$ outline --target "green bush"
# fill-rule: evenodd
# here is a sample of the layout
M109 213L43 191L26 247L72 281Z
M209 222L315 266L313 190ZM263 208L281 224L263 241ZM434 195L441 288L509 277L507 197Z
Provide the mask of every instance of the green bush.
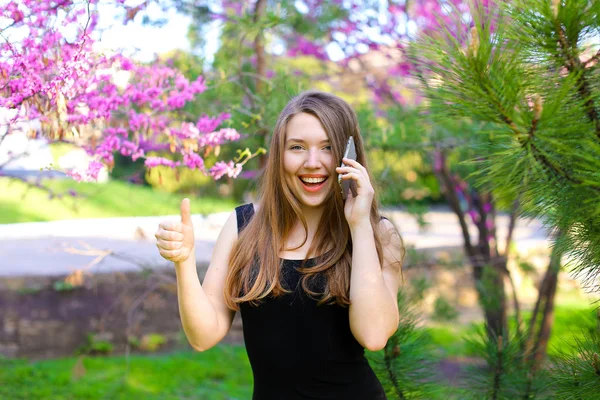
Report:
M75 353L78 355L84 354L93 355L106 355L112 353L114 349L114 345L102 334L92 333L88 333L87 338L87 343L77 349Z
M456 320L459 314L455 307L453 307L444 297L440 296L435 299L434 305L434 310L432 315L432 319L438 321L446 321L448 322Z

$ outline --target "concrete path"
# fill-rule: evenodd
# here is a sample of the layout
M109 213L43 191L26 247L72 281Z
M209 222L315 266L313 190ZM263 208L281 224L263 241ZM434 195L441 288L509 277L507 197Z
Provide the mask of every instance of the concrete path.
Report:
M138 270L141 266L170 268L171 264L160 257L156 248L154 234L160 222L164 220L179 220L179 215L167 216L57 221L41 223L29 223L0 225L0 276L49 275L64 275L79 269L95 273ZM407 245L418 249L444 247L462 246L462 238L455 215L447 209L437 209L426 214L425 219L429 224L425 230L419 228L414 217L404 212L384 209L384 214L398 226ZM230 212L193 216L196 239L196 254L198 262L209 262L213 247L219 232ZM538 220L518 221L514 235L518 251L543 250L548 246L544 228ZM498 222L499 237L505 239L508 217L500 216ZM476 231L470 232L475 241Z

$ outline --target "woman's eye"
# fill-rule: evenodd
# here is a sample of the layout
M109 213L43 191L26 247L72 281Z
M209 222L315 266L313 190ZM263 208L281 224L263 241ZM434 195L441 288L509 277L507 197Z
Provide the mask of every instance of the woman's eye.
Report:
M325 146L324 149L328 151L331 151L332 150L332 146Z
M301 150L302 148L302 147L298 145L294 145L289 148L292 150Z

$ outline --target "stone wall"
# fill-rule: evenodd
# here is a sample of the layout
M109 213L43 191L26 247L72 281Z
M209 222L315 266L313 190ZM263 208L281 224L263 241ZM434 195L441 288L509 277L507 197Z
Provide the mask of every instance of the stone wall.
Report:
M178 309L175 274L173 270L152 271L63 277L26 277L0 278L0 355L12 358L19 357L38 359L73 355L76 350L86 344L88 333L98 334L113 344L115 353L122 353L126 347L128 335L138 338L151 334L159 334L168 340L159 350L189 347L183 334ZM456 248L445 248L410 253L405 261L404 286L408 288L415 279L426 279L430 288L425 293L422 303L423 322L432 314L434 301L441 295L459 311L459 323L466 323L481 319L481 312L477 304L477 297L473 284L471 268L463 264L462 251ZM547 264L547 258L539 260L536 273L525 278L512 263L508 265L524 308L529 308L537 295L536 287ZM238 312L231 328L223 343L243 343L241 319ZM559 283L559 291L580 291L578 283L562 273ZM203 280L207 265L198 265L199 277ZM65 280L76 284L75 289L63 290Z
M162 271L158 273L113 273L83 277L82 285L69 289L64 289L65 277L34 277L0 278L0 355L11 358L22 357L38 359L73 355L76 350L87 343L87 334L99 334L114 345L114 351L120 353L125 349L128 335L139 339L145 335L158 333L168 340L161 348L165 349L185 346L189 346L183 335L178 308L174 271ZM232 343L241 343L241 318L237 315L231 330L223 342ZM199 266L199 275L203 278L206 266Z

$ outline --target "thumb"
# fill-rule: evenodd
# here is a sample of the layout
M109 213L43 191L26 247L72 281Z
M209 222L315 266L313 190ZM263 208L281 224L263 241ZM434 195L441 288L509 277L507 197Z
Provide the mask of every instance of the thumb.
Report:
M192 226L192 223L190 209L190 201L188 198L184 198L181 203L180 209L181 211L181 222L186 225L191 226Z

